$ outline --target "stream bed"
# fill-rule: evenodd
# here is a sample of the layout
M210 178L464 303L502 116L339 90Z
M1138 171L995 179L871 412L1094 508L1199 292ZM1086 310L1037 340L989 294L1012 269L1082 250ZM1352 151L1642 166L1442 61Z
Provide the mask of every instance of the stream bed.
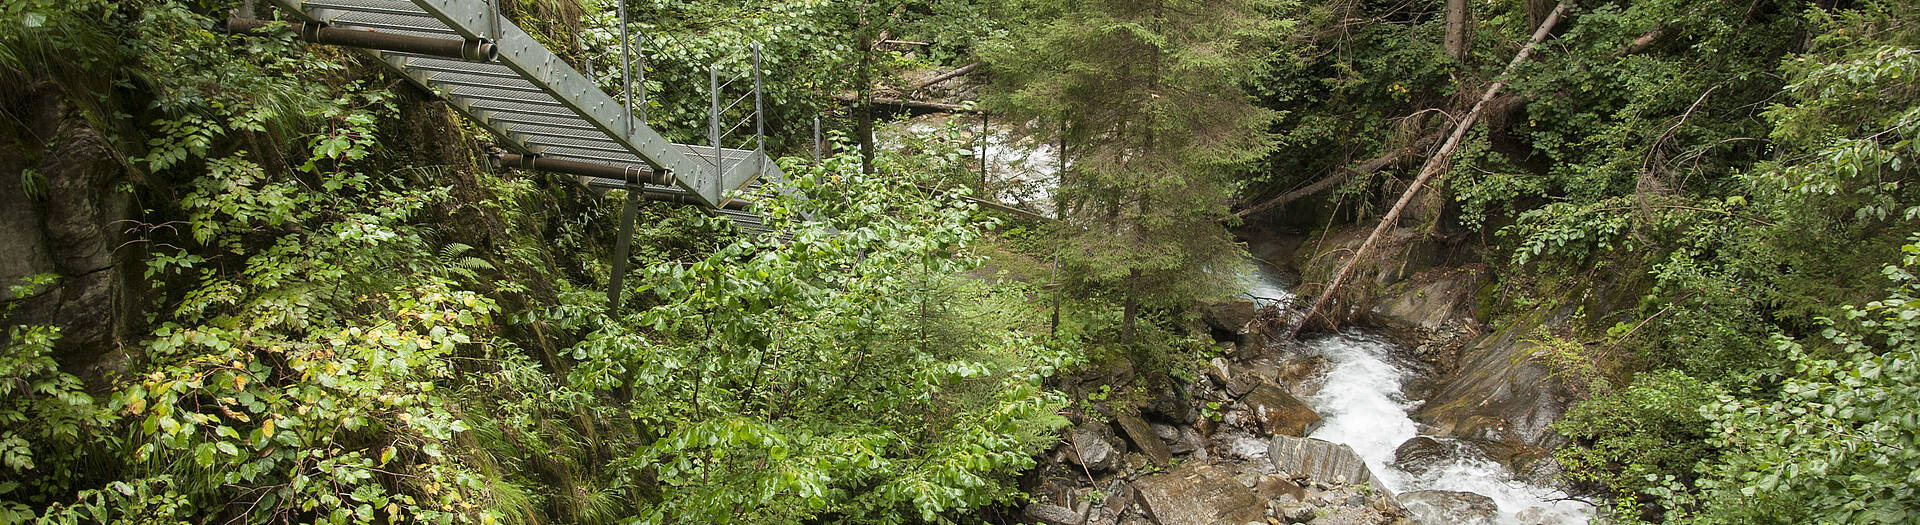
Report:
M1300 341L1306 355L1322 357L1328 364L1319 390L1304 401L1322 416L1322 425L1308 437L1349 445L1362 458L1386 489L1400 495L1423 490L1469 492L1490 498L1497 509L1492 524L1568 525L1589 523L1593 510L1591 505L1571 500L1562 491L1521 481L1507 468L1472 447L1443 436L1429 436L1436 442L1449 445L1449 452L1411 466L1398 464L1395 453L1406 442L1422 435L1421 426L1410 417L1420 401L1408 399L1402 387L1424 368L1410 359L1411 352L1386 336L1361 328L1347 328L1338 333L1313 335ZM1262 299L1291 303L1293 278L1270 264L1254 263L1248 294ZM1461 519L1418 501L1403 501L1414 518L1424 524L1460 523Z

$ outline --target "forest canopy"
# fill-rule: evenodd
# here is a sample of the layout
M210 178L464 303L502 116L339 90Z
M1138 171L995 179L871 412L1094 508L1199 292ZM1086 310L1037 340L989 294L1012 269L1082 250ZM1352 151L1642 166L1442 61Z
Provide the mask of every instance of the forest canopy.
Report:
M1127 363L1154 389L1192 378L1218 347L1198 320L1207 304L1239 292L1237 228L1276 228L1319 240L1380 225L1469 252L1490 278L1472 299L1478 320L1501 328L1544 317L1566 320L1531 336L1572 399L1556 431L1560 486L1601 503L1600 520L1622 523L1910 523L1920 511L1920 283L1920 184L1920 7L1903 0L1608 1L1466 0L749 0L511 0L500 11L609 92L617 88L621 8L646 57L644 115L672 141L699 142L708 132L708 68L747 69L756 42L764 58L767 148L792 181L750 196L776 235L760 235L700 210L656 201L641 208L628 259L613 256L624 189L605 196L562 175L492 165L493 136L366 56L285 33L230 34L223 22L243 9L274 19L276 6L185 0L17 0L0 5L0 219L41 222L0 239L7 289L0 318L0 523L820 523L1004 522L1027 497L1020 482L1094 402L1076 380ZM1023 140L1055 148L1061 168L1044 205L1004 212L954 119L930 135L881 144L893 110L939 96L934 107L991 117ZM628 294L608 305L605 285L621 267ZM1316 294L1367 294L1366 282Z

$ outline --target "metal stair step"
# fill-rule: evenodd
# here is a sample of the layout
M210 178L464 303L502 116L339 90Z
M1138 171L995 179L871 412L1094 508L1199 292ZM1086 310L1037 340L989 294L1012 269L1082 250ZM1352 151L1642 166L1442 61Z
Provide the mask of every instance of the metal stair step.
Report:
M395 52L386 52L386 56L402 58L402 67L427 71L447 73L455 73L470 76L524 80L521 75L504 65L463 61L423 55Z
M627 154L627 150L610 141L598 142L584 140L543 136L537 137L521 137L522 141L529 145L567 148L577 150L600 152L611 154L615 153L622 154Z
M437 19L431 17L398 15L375 13L334 11L326 14L334 15L321 20L331 25L338 27L363 28L393 32L412 33L418 36L446 37L459 38L457 33Z
M485 87L451 84L438 86L449 94L447 95L480 100L490 100L506 102L542 105L564 108L559 102L545 92L536 90L517 90L505 88Z
M498 127L505 131L518 135L522 135L594 142L613 142L612 138L595 130L582 130L566 128L560 128L535 124L509 123Z
M522 79L437 71L424 71L418 76L423 76L430 83L443 85L511 90L516 91L535 92L544 94L538 87Z
M583 120L576 118L565 118L509 113L489 113L485 118L490 121L508 124L537 126L549 128L596 133L600 133L598 129Z
M415 16L431 18L431 15L412 2L408 1L386 0L307 0L300 3L302 7L309 10L314 9L326 9Z
M562 106L473 99L466 99L467 105L470 109L477 110L538 116L554 118L578 118L578 116Z

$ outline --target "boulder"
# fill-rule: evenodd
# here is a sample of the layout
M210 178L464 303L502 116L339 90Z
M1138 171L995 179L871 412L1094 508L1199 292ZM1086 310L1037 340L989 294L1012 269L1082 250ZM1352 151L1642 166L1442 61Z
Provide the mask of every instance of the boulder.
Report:
M1225 456L1231 458L1250 461L1258 461L1267 459L1267 442L1247 435L1236 435L1215 440L1221 444L1222 451Z
M1097 369L1078 377L1079 388L1085 392L1097 392L1103 385L1115 390L1119 390L1130 385L1135 376L1135 369L1133 363L1128 359L1123 357L1109 360Z
M1152 461L1154 465L1164 468L1170 465L1172 457L1172 451L1160 438L1146 422L1131 414L1119 413L1114 416L1114 420L1126 438Z
M1193 451L1194 447L1184 439L1180 427L1159 423L1150 423L1149 427L1158 438L1169 447L1170 452L1174 454L1182 454Z
M1092 471L1100 471L1111 470L1120 464L1120 459L1123 452L1117 449L1100 431L1083 425L1069 432L1069 437L1072 449L1068 455L1070 460Z
M1190 424L1198 419L1199 412L1195 407L1195 401L1187 394L1185 385L1181 385L1163 390L1154 398L1152 403L1142 409L1143 416L1173 423Z
M1527 462L1527 453L1521 449L1501 443L1472 438L1446 438L1422 435L1408 440L1396 448L1394 465L1416 476L1422 475L1434 468L1458 461L1487 461L1508 465ZM1553 462L1533 462L1539 464L1549 464Z
M1261 430L1268 434L1291 436L1305 436L1320 422L1321 417L1303 402L1274 385L1264 383L1252 389L1240 400L1253 415Z
M1267 382L1258 376L1242 369L1228 381L1224 388L1232 396L1237 398L1245 396L1254 389Z
M1244 297L1206 305L1202 311L1202 319L1211 328L1217 331L1234 334L1235 340L1244 341L1246 336L1254 330L1253 323L1259 318L1259 304L1255 301Z
M1314 506L1303 502L1281 502L1274 506L1274 513L1277 519L1288 524L1309 523L1317 517Z
M1273 436L1269 444L1268 455L1277 470L1285 473L1303 475L1321 483L1372 484L1374 477L1363 459L1348 446L1317 439L1282 436ZM1375 484L1374 488L1383 492L1385 488Z
M1205 375L1221 388L1226 388L1230 383L1234 375L1230 364L1228 360L1222 357L1215 357L1209 361L1207 366L1204 371Z
M1215 465L1188 463L1165 473L1141 478L1135 485L1143 512L1159 525L1208 525L1216 523L1239 524L1265 520L1265 506L1252 490L1237 482L1230 471Z
M1423 525L1470 525L1495 523L1498 515L1498 508L1494 500L1486 496L1469 492L1434 490L1423 490L1397 495L1398 502L1415 521Z
M1304 501L1306 495L1305 488L1285 477L1273 475L1265 475L1259 477L1253 488L1257 496L1263 499L1270 500L1291 498L1293 502Z
M1308 397L1316 394L1324 382L1324 377L1331 365L1323 355L1304 355L1283 361L1278 365L1274 382L1282 386L1291 394L1297 397Z
M1457 453L1457 445L1450 440L1428 436L1417 436L1404 442L1396 449L1394 465L1416 476L1422 475L1433 468L1453 459Z
M1049 525L1080 525L1083 521L1081 516L1070 509L1055 505L1040 503L1033 503L1025 507L1022 512L1023 517L1034 522Z
M1132 486L1120 481L1114 481L1106 491L1106 497L1099 507L1109 511L1116 516L1122 514L1131 507L1137 498L1135 490Z

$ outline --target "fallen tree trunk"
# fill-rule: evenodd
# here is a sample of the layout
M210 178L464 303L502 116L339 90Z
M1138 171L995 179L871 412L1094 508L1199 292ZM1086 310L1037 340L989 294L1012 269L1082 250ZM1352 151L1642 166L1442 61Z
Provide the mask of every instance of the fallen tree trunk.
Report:
M1299 321L1288 332L1287 339L1292 340L1332 298L1351 272L1356 262L1362 260L1384 232L1393 227L1402 212L1427 181L1440 172L1489 101L1506 85L1506 80L1496 80L1483 94L1466 116L1462 118L1444 144L1426 162L1416 178L1403 193L1395 204L1353 254L1341 267L1329 285L1325 287ZM1510 76L1514 68L1529 57L1533 48L1542 43L1569 8L1569 3L1564 1L1558 4L1536 30L1527 44L1520 50L1498 78ZM1329 325L1336 324L1329 320Z
M1236 212L1236 216L1244 219L1271 209L1281 207L1308 196L1314 195L1340 185L1357 176L1374 173L1414 155L1439 137L1435 134L1420 138L1409 146L1362 162L1351 167L1343 166L1337 169L1335 173L1305 186L1288 192Z
M916 109L939 112L970 113L978 113L982 110L964 105L937 102L909 100L890 97L873 96L868 98L867 103L875 105L885 105L911 109ZM839 94L832 97L842 102L853 104L862 103L856 94Z
M916 92L920 90L950 79L970 72L983 66L983 62L976 62L960 67L948 72L937 75L927 80L921 81L914 86L912 91Z

